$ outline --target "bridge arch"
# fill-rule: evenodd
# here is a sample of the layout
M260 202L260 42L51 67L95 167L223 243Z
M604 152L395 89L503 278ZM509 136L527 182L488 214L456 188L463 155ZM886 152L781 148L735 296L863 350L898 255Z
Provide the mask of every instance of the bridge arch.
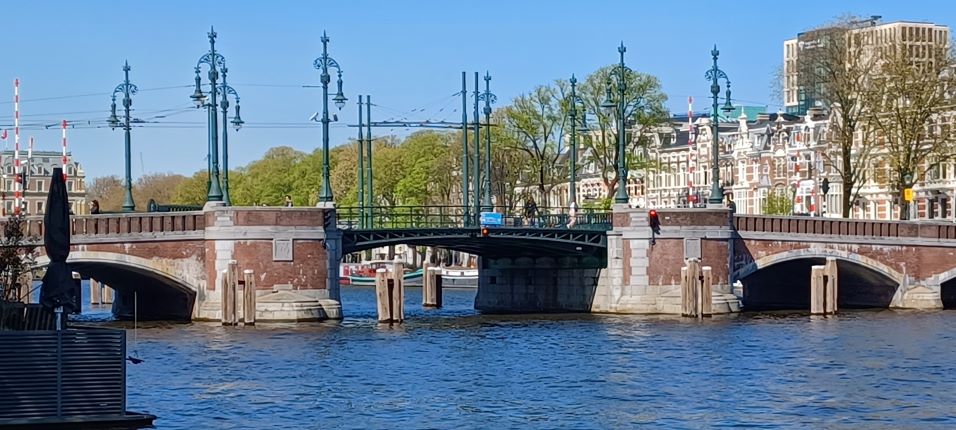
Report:
M734 278L744 284L744 305L751 309L809 309L809 284L811 266L824 264L827 257L837 258L839 271L839 306L846 308L885 308L889 306L904 278L903 274L885 264L871 258L855 253L842 250L806 248L772 254L756 260L734 273Z
M944 309L956 309L956 268L954 268L934 276L938 283L940 290L941 299Z
M370 231L346 231L343 235L343 254L347 254L392 245L433 246L488 257L499 257L580 256L603 255L606 251L606 232L596 231L557 229L493 229L487 237L482 237L479 228L455 228L453 229L421 229Z
M73 271L80 273L85 278L93 278L115 289L113 312L118 318L132 318L135 306L139 319L189 320L192 316L197 294L201 293L203 261L196 260L194 265L180 261L170 261L144 258L130 255L110 252L72 251L67 261ZM46 267L49 263L49 258L45 255L37 258L35 267L39 268Z

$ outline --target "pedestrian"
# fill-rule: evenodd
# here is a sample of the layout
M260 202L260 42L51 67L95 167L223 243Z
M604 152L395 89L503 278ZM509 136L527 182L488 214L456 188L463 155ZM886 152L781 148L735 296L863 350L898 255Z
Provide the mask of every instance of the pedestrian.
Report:
M569 221L567 225L569 229L573 228L576 223L576 203L572 201L569 206L568 217L569 217Z
M736 205L731 196L729 194L727 198L728 201L727 206L730 211L731 215L736 213Z
M97 215L95 214L100 214L100 208L98 200L93 199L91 203L90 214Z
M287 207L293 207L293 203L292 199L290 195L285 195L285 201L284 206Z
M529 195L527 200L525 203L525 216L529 219L529 223L532 227L536 225L537 206L533 198Z

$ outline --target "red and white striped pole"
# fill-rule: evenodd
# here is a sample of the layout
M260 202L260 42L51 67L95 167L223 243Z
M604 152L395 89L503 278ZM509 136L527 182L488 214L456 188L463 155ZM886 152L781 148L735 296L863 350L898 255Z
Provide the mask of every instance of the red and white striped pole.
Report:
M7 190L6 187L6 177L7 179L6 171L1 169L3 165L2 160L2 155L0 155L0 179L0 202L0 215L6 216L6 207L5 203ZM8 149L8 133L7 129L3 129L0 137L3 141L4 150Z
M67 155L67 132L68 122L64 119L61 124L62 132L62 159L63 179L65 184L67 178L67 166L68 162Z
M693 98L689 95L688 100L688 156L687 160L688 166L688 203L690 203L691 197L694 193L694 175L696 168L694 161L694 153L695 141L693 131L693 117L692 108ZM694 202L696 204L696 198Z
M20 145L19 122L19 79L15 79L14 100L15 115L14 119L15 137L14 162L14 208L14 214L20 214L20 172L19 151Z

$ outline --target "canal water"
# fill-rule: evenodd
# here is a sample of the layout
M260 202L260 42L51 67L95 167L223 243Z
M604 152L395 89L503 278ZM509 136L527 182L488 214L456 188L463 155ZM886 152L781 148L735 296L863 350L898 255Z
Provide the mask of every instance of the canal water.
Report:
M797 313L746 314L700 321L668 317L589 315L547 315L501 316L481 315L472 309L475 290L445 290L445 309L422 311L420 289L408 289L405 325L390 326L376 324L373 289L345 287L342 294L347 318L342 322L226 328L215 324L146 323L128 332L130 353L145 362L128 366L128 409L156 414L159 429L296 429L343 428L366 429L526 428L555 429L705 428L722 427L869 429L888 428L951 428L956 425L956 312L848 311L832 318L819 318ZM104 315L99 307L83 317L92 321ZM132 328L132 322L102 322L106 325Z

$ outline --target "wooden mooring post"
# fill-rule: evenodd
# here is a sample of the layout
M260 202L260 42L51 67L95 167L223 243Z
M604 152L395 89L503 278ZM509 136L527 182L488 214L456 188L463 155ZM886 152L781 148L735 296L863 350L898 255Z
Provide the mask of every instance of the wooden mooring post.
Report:
M243 321L244 325L254 325L256 318L256 311L257 307L256 302L256 283L254 271L250 269L246 269L243 273Z
M230 261L226 269L222 271L222 325L238 325L238 320L237 298L238 282L238 267L236 261Z
M90 305L97 305L101 304L102 300L102 293L103 293L101 284L93 278L89 278L90 296Z
M712 271L710 267L701 267L698 259L688 259L681 271L681 299L682 306L681 310L682 316L699 318L712 316L712 293L711 289L712 281Z
M423 307L430 308L438 308L442 307L442 291L441 268L437 267L432 267L428 266L425 271L423 281Z
M838 269L835 257L828 257L825 265L812 266L811 271L811 314L816 315L831 315L836 314L838 307Z

